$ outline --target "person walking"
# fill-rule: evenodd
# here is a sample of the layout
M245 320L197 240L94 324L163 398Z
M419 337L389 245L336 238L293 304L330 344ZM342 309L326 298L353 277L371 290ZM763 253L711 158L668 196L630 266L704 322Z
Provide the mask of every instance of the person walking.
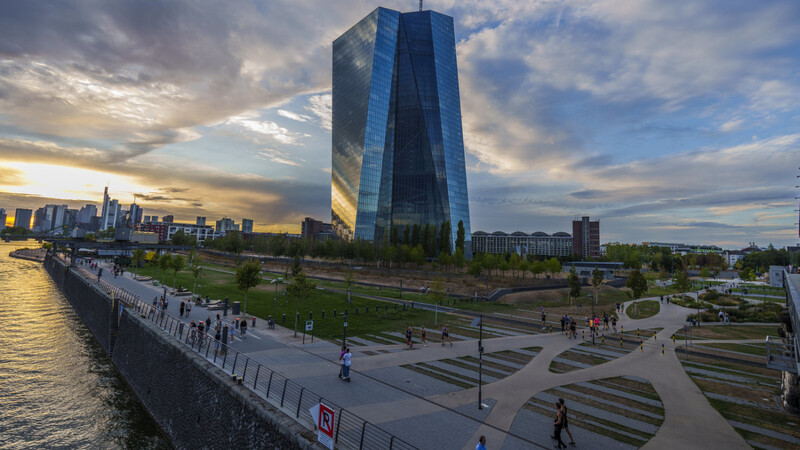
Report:
M184 317L183 316L185 309L186 305L184 301L182 301L179 308L179 313L180 317Z
M487 450L486 443L486 439L484 435L481 435L478 443L476 446L476 450Z
M340 368L339 375L338 375L340 379L343 378L344 366L344 355L346 354L347 350L346 346L343 345L341 349L340 356L339 355Z
M575 339L577 339L577 325L574 319L572 319L570 323L570 327L571 337Z
M412 335L412 331L410 326L407 326L407 328L405 334L406 339L406 343L410 349L413 348Z
M451 346L453 345L452 340L449 336L449 334L448 329L446 324L444 324L442 330L442 346L444 346L446 341L449 341Z
M542 329L543 331L546 327L546 315L542 310L541 315Z
M613 332L616 333L616 327L617 321L616 316L612 316L611 321L613 329Z
M343 369L342 371L343 375L342 379L350 383L350 376L351 360L352 356L348 347L343 357Z
M559 398L559 403L561 404L561 408L563 425L563 430L566 431L571 441L568 445L574 446L576 445L573 437L568 427L568 413L566 405L565 407L565 402L563 398Z
M565 331L566 321L566 317L564 316L563 315L560 319L561 331L563 334Z
M99 282L102 276L103 270L101 267L98 271L97 276L97 281Z
M566 443L565 445L561 438L561 434L563 427L563 415L561 411L561 406L559 402L555 402L554 404L557 412L556 419L553 424L554 426L554 435L552 436L557 442L556 448L560 449L567 448Z
M247 326L247 320L242 320L240 324L240 335L243 341L244 340L246 339Z
M221 331L218 325L215 331L215 354L219 353L221 342Z
M232 325L229 329L229 344L231 344L234 342L235 334L235 329Z
M422 326L421 327L421 340L422 342L424 347L427 347L426 333L424 325Z
M186 303L186 308L185 313L186 311L186 317L188 318L190 315L192 307L192 302L190 301Z

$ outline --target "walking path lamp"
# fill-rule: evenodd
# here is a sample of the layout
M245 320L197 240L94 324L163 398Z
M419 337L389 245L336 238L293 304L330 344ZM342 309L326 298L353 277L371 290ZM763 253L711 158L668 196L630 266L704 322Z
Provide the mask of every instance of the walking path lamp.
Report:
M344 315L343 328L343 335L342 346L345 347L346 345L347 328L348 322L347 324L348 317L346 311Z
M276 309L277 295L277 290L278 284L282 284L283 282L283 278L278 278L271 281L270 282L270 283L275 285L275 291L273 305L273 320L277 319Z

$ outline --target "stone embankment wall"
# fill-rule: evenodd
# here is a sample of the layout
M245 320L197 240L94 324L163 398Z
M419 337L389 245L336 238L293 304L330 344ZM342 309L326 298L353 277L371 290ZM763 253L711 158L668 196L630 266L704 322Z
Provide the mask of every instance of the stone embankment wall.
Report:
M66 270L62 262L48 255L44 263L46 269L77 312L107 352L112 355L112 360L147 409L178 448L316 448L314 434L246 388L233 382L229 376L156 326L126 309L121 316L110 315L111 299L73 271ZM108 338L111 320L118 320L117 334L111 350Z

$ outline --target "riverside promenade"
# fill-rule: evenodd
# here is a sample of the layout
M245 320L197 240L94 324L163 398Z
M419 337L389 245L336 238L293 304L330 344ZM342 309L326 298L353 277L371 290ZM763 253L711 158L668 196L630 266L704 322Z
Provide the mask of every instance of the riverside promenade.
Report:
M292 331L276 325L276 330L267 330L265 320L257 319L257 327L248 327L247 340L236 340L231 347L309 390L360 416L374 425L418 448L473 449L481 435L487 436L487 447L492 449L551 448L552 415L537 414L529 408L536 399L548 398L544 391L565 386L618 377L637 383L649 383L657 394L658 401L607 388L617 396L649 402L663 410L662 414L647 413L663 421L658 428L630 421L626 426L647 431L652 437L638 445L620 442L573 425L571 430L579 448L751 448L748 444L714 408L686 373L674 351L682 342L675 343L669 338L684 326L686 315L694 311L665 303L657 316L636 321L621 313L618 325L630 330L638 328L659 330L636 349L599 364L563 373L555 373L549 368L565 352L585 348L586 341L568 339L562 334L518 334L484 340L485 383L482 394L483 409L478 409L478 389L468 369L477 357L477 341L466 339L447 346L434 345L407 350L403 344L351 346L353 352L352 383L345 383L337 378L339 345L324 341L302 344ZM114 278L109 265L102 265L104 280L137 295L147 302L164 293L163 289L134 279L130 274ZM193 307L190 318L181 318L185 322L212 319L223 312ZM595 415L599 424L622 420L598 407L580 413ZM176 317L182 297L169 296L168 313ZM90 280L97 280L96 271L90 273L85 265L77 266ZM530 355L525 363L512 359L511 355ZM462 361L460 366L445 366L444 361ZM450 383L444 375L453 377ZM563 433L565 443L570 439Z

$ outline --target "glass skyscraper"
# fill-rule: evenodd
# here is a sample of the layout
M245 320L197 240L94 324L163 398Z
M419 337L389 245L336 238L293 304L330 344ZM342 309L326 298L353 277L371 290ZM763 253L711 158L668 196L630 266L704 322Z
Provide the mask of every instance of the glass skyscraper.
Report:
M403 13L383 8L377 8L333 42L332 222L335 233L345 239L381 240L393 225L402 230L406 225L429 224L439 226L448 220L452 226L451 246L454 250L458 221L463 221L467 248L471 238L453 21L451 17L431 11Z

